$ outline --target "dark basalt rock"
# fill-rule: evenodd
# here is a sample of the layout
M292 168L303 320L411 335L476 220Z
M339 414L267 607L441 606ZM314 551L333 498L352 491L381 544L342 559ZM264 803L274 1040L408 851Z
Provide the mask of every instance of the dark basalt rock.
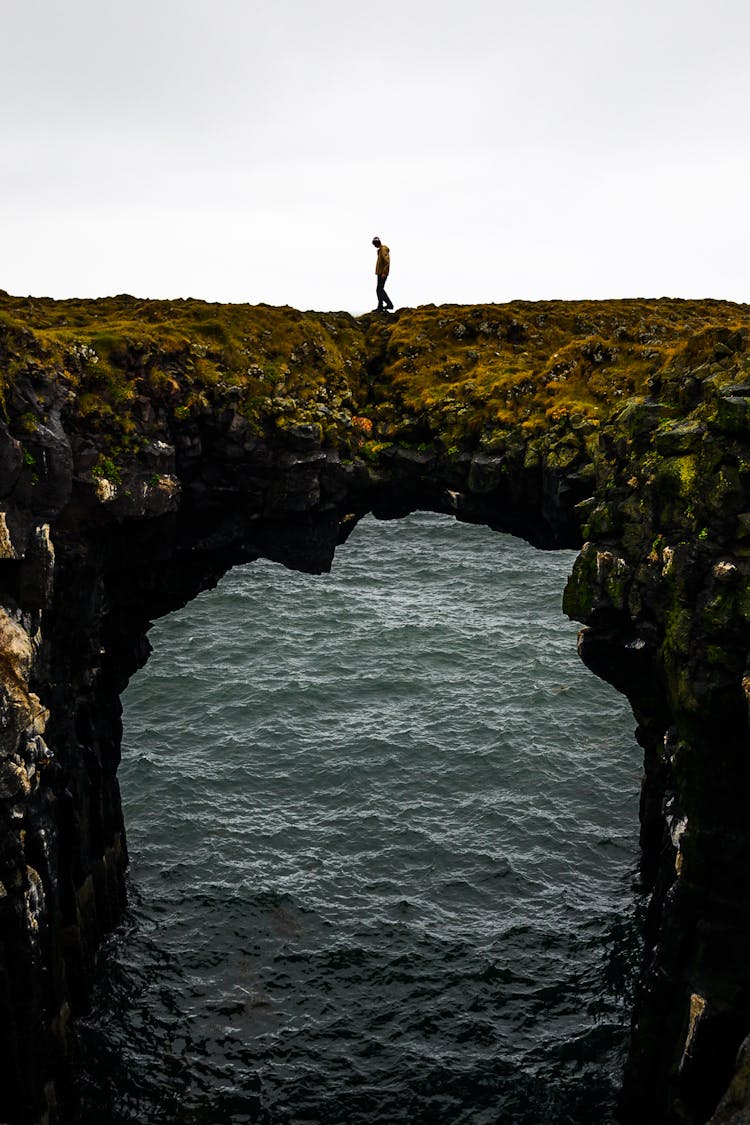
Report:
M91 304L23 303L0 293L0 348L6 418L0 425L0 1059L0 1120L19 1125L77 1120L75 1016L86 1009L98 943L123 915L127 850L117 780L121 733L119 694L148 656L149 623L215 584L230 566L264 557L310 572L323 572L362 514L392 519L422 507L520 535L540 547L582 547L566 591L565 610L584 625L578 648L585 663L630 699L645 760L641 812L642 868L651 890L642 975L619 1114L621 1122L739 1122L747 1116L747 1048L736 1056L750 1030L750 925L748 792L750 788L750 425L746 344L750 313L740 306L668 302L404 310L393 320L251 309L224 351L211 345L241 313L206 305L209 323L191 337L171 328L192 310L122 298ZM593 391L586 407L554 397L568 378ZM137 340L133 321L108 337L101 319L116 313L148 326ZM504 364L500 349L507 347L511 373L496 393L489 377ZM290 334L286 362L273 350L281 333Z

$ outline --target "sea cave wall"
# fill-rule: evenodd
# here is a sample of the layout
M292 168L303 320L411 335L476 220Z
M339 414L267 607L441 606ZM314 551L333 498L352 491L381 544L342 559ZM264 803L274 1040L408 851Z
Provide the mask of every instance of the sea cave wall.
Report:
M750 1030L748 771L750 672L750 308L715 301L546 302L401 310L394 318L118 298L58 302L0 296L0 1055L10 1077L0 1086L0 1119L17 1125L77 1121L76 1017L87 1008L97 947L125 910L127 848L117 781L121 734L119 694L149 655L149 624L211 586L233 565L265 557L311 573L323 572L364 513L392 519L423 508L517 534L541 548L572 547L580 551L564 597L564 611L582 624L578 648L585 663L629 698L644 754L640 864L650 894L641 977L618 1115L621 1122L697 1123L739 1120L745 1096L743 1043Z

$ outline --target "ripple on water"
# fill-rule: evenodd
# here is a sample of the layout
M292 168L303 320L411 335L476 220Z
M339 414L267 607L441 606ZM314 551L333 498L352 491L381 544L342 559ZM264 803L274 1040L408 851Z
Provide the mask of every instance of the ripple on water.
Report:
M132 861L131 906L127 922L101 955L94 1013L84 1026L86 1120L101 1125L136 1122L235 1123L251 1122L400 1123L592 1123L606 1119L622 1058L638 929L630 874L635 856L639 760L626 703L584 670L575 653L575 628L560 615L560 597L573 555L538 553L517 540L425 514L389 525L364 520L326 577L299 576L266 562L232 572L217 588L153 629L154 656L126 693L122 784Z

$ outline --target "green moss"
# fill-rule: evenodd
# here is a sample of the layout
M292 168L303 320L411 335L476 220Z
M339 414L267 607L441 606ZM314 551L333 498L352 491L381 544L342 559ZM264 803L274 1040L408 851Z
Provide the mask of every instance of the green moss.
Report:
M92 468L92 475L99 479L105 479L109 481L113 484L118 484L121 480L121 474L120 470L111 458L101 454Z
M677 492L681 497L687 497L693 494L695 489L698 467L698 460L696 454L686 454L686 455L670 458L662 462L659 471L668 477L675 483Z
M204 394L209 407L228 385L241 390L240 410L261 429L279 415L317 421L340 434L348 419L336 416L337 409L359 414L359 404L368 402L377 437L406 439L413 428L428 430L450 448L481 442L493 448L510 429L529 437L584 428L589 433L630 399L645 402L656 379L670 390L627 423L638 430L679 399L688 364L722 346L739 362L732 335L746 330L747 311L725 303L676 301L532 302L472 307L446 306L404 310L391 322L336 313L306 313L266 306L217 305L196 301L152 302L122 296L89 302L0 299L0 331L26 333L24 352L35 351L46 367L56 367L78 396L79 409L91 424L128 431L134 403L140 395L169 403L172 417L183 418L190 395ZM11 355L6 376L12 378L14 359Z
M597 553L593 544L587 543L577 557L570 577L566 585L563 596L563 610L567 616L573 620L586 621L591 605L595 602L597 595Z
M365 441L360 447L359 451L361 456L370 461L374 461L378 460L380 455L386 450L392 447L392 443L381 441Z
M693 619L692 611L678 603L670 605L665 616L665 648L681 658L687 655L690 648Z

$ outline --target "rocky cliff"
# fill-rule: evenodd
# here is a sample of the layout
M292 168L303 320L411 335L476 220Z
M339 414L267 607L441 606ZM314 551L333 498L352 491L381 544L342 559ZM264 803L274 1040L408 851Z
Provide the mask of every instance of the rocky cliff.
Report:
M121 736L119 694L148 656L148 624L217 582L230 566L264 556L313 573L329 568L336 548L366 511L390 519L421 507L522 535L537 546L581 549L565 595L565 611L584 625L578 644L583 661L629 697L645 757L641 817L642 869L651 889L642 975L620 1108L621 1122L697 1123L739 1120L745 1096L745 1054L736 1055L750 1028L750 893L746 875L750 858L750 731L750 307L710 301L550 302L405 310L390 318L297 312L290 309L139 301L126 296L89 302L18 299L2 294L0 304L0 1052L6 1077L0 1088L0 1119L15 1124L76 1120L76 1013L85 1009L98 942L124 910L127 851L116 776Z

